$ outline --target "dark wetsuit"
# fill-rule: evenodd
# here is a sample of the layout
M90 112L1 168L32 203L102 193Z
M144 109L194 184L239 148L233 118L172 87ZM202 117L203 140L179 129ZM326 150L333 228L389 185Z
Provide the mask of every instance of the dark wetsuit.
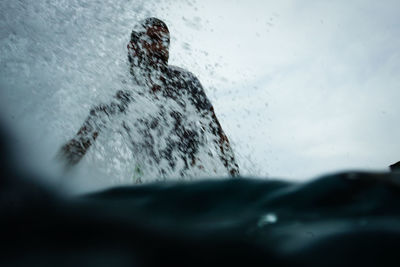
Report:
M149 95L160 95L166 99L172 100L177 103L180 109L176 109L169 107L161 107L159 114L155 114L150 118L139 119L135 124L140 128L140 142L138 143L135 137L130 135L131 126L123 122L122 125L132 142L133 146L139 146L151 157L155 164L159 164L162 159L167 160L169 167L174 170L177 159L173 157L173 152L177 150L181 160L183 160L185 166L183 170L187 169L196 164L196 158L200 146L204 145L202 136L205 131L210 132L213 137L212 141L218 148L217 154L230 175L235 176L239 174L239 170L230 147L229 142L220 125L215 115L212 104L207 97L198 79L191 73L175 67L168 67L163 72L159 72L159 79L156 85L146 85L154 92ZM125 90L117 93L114 100L111 104L105 105L100 105L91 110L90 115L83 126L78 133L81 151L76 151L78 161L95 139L104 126L102 123L105 113L109 119L117 114L126 113L129 105L135 102L133 92ZM160 125L162 118L169 123L170 134L165 137L166 146L161 149L154 148L156 136L150 132L156 129L162 130L163 125ZM206 125L197 125L192 123L188 124L185 112L187 105L194 105L199 118L205 118ZM165 170L161 169L159 175L166 175Z

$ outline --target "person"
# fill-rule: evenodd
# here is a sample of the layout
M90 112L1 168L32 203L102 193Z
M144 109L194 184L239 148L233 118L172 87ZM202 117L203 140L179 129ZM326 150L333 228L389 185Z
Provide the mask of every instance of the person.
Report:
M151 95L151 101L159 103L159 109L146 118L139 118L133 125L122 120L122 127L130 141L135 153L141 153L149 157L154 165L158 165L159 171L158 175L167 176L169 170L179 169L180 175L185 176L189 168L205 169L204 164L201 159L201 153L206 153L204 148L213 148L229 176L236 176L240 174L230 143L217 118L212 105L199 81L192 73L176 67L168 65L170 36L168 27L164 22L156 18L148 18L143 21L132 31L130 41L127 46L129 66L133 81L145 91L135 95L131 90L119 90L110 104L101 104L91 109L90 114L75 136L61 148L61 154L68 167L77 164L87 152L99 135L107 126L107 122L130 112L129 107L134 103L138 104L136 97L146 94Z

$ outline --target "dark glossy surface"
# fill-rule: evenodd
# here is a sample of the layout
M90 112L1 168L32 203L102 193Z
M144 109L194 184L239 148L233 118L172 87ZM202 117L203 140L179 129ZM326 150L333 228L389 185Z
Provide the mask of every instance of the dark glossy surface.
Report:
M0 194L1 239L4 246L0 255L1 266L229 266L391 266L398 266L398 251L400 247L400 173L344 173L326 176L306 183L292 183L280 181L245 178L187 183L166 183L117 188L73 198L66 198L32 181L36 178L16 171L2 143Z

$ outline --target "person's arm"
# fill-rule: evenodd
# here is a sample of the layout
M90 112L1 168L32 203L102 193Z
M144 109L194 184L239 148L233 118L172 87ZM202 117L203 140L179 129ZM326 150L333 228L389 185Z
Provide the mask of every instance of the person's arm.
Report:
M214 135L218 136L218 145L221 152L220 157L224 165L232 176L235 177L240 175L238 164L236 162L233 151L230 145L228 138L224 132L215 114L214 109L211 105L210 111L212 120L210 124L211 125L209 125Z
M235 177L240 175L238 164L236 162L234 154L229 142L228 138L224 132L220 123L216 116L214 109L211 103L207 97L201 84L197 78L193 74L190 78L192 84L191 85L192 100L198 111L199 111L203 117L211 116L211 122L206 126L210 129L212 134L217 137L216 144L219 148L220 151L219 156L222 162L227 169L231 176Z
M107 105L102 104L97 106L91 110L89 115L75 136L71 140L61 147L58 157L65 161L67 168L77 164L87 152L90 147L94 142L103 128L104 128L108 117L125 112L127 106L132 100L131 93L124 91L119 91L115 97L117 101Z

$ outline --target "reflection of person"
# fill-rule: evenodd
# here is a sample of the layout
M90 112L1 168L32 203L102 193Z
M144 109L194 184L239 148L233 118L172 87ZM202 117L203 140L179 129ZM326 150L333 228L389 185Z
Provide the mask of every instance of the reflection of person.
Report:
M239 169L229 142L215 114L214 109L206 95L198 79L192 74L184 70L168 65L170 35L166 24L157 18L148 18L141 23L138 29L132 32L130 41L128 45L128 57L130 64L130 72L137 83L148 90L151 95L175 101L178 108L171 107L163 116L169 116L172 128L171 136L162 141L166 143L163 149L155 151L154 144L154 138L148 131L160 124L157 120L152 121L140 120L147 130L142 132L146 141L145 151L151 156L155 163L166 160L170 168L174 168L178 160L184 163L183 170L196 167L200 169L204 168L199 161L199 149L204 139L201 135L207 132L211 133L213 145L223 165L231 176L239 176ZM135 101L132 92L125 90L117 93L113 101L107 105L99 105L92 109L89 116L74 138L62 147L61 155L66 160L68 167L78 163L88 150L104 127L104 118L110 119L126 113L129 105ZM199 123L183 123L187 119L182 111L188 105L192 105L199 116ZM124 128L132 139L129 133L131 129L123 123ZM178 151L179 158L173 155L173 151Z

